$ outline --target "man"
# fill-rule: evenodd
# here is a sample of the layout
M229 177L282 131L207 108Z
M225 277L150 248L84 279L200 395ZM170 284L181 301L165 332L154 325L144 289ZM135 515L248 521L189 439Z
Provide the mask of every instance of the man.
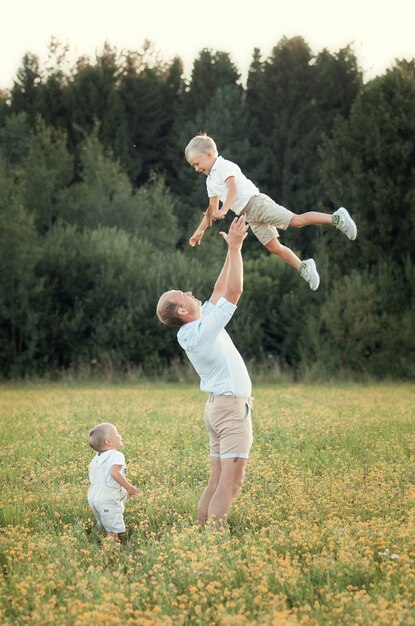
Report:
M161 322L169 326L180 326L178 340L201 379L201 390L210 393L205 408L205 423L209 433L211 464L211 471L207 486L198 504L198 521L202 526L210 519L217 527L222 525L231 507L232 500L243 483L249 451L253 441L251 415L251 381L243 360L225 329L235 310L243 289L243 265L241 249L249 227L242 216L233 221L227 234L221 233L228 246L227 256L209 301L203 304L193 296L192 292L173 290L166 292L160 297L157 307L157 314Z

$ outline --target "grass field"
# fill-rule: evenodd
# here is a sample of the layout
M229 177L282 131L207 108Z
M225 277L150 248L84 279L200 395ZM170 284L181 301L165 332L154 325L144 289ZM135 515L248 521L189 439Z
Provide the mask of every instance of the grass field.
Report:
M259 386L255 387L254 442L244 487L231 512L228 528L218 533L200 529L194 524L196 503L208 477L207 437L201 417L205 398L195 385L77 386L4 386L0 388L1 478L1 525L0 624L45 626L116 625L257 625L269 626L329 624L415 625L415 386L401 384L368 386ZM123 434L130 481L140 487L144 496L127 502L125 517L129 535L122 545L100 540L86 502L88 464L93 455L85 440L90 426L101 421L113 421Z

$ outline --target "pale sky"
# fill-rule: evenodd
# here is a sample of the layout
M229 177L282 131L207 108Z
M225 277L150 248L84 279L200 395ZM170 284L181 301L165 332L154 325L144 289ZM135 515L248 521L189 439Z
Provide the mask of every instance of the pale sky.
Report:
M80 56L87 55L93 60L96 52L100 53L106 40L119 50L141 50L145 39L153 42L166 62L178 54L184 62L186 76L190 75L193 61L203 48L228 52L244 79L250 64L254 47L259 47L265 60L282 37L302 36L315 54L325 48L334 53L351 42L367 81L393 65L395 58L410 60L415 57L415 0L396 0L385 2L369 0L207 0L89 0L4 0L0 28L0 89L9 89L12 85L23 56L28 51L39 56L41 63L46 63L48 46L51 36L69 45L71 64Z

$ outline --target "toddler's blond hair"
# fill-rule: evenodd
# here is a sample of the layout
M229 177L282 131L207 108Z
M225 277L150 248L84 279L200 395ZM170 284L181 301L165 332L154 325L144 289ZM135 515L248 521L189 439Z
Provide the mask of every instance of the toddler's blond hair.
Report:
M100 452L105 444L105 440L108 434L108 432L111 428L115 428L113 424L109 423L101 423L91 428L88 436L89 444L95 451Z

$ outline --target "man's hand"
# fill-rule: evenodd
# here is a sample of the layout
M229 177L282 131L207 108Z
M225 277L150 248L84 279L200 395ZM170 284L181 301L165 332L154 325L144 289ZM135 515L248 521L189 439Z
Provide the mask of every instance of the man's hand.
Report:
M245 218L243 215L234 219L232 222L228 233L220 232L220 233L227 243L229 247L235 247L241 249L243 241L244 241L248 234L248 230L249 226L246 223Z
M201 229L197 229L194 234L193 234L189 240L189 243L193 248L196 244L199 245L204 234L205 230Z
M142 493L139 489L132 485L130 485L130 486L127 490L127 492L130 497L134 497L142 495Z

